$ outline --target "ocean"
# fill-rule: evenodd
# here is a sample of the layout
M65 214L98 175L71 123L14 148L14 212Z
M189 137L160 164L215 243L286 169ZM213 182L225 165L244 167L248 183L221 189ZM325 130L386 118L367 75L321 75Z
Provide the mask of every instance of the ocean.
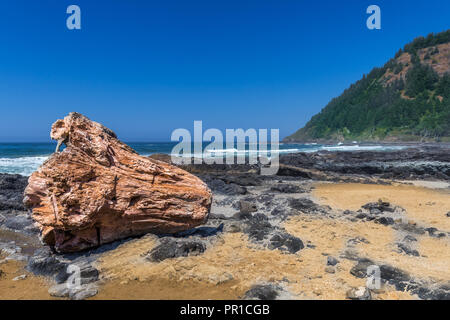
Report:
M0 143L0 173L18 174L28 176L38 168L54 151L56 146L56 143ZM389 151L406 148L402 146L370 145L360 145L356 143L349 145L294 144L279 144L279 154L287 153L310 152L314 152L322 150L335 151L356 151L360 150ZM126 143L143 156L148 156L155 153L159 153L170 154L172 149L177 143L175 142L143 142L135 143ZM231 153L240 153L235 149L225 149L221 150L215 150L216 153L221 153L224 155ZM205 143L204 147L208 145L210 143ZM247 147L246 154L249 152Z

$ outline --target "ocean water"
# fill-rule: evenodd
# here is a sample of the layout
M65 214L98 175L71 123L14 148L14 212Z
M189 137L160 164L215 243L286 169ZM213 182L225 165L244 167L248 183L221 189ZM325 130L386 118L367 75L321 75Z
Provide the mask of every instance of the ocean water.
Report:
M28 176L38 168L54 151L56 146L56 143L0 143L0 173L5 173L18 174ZM355 143L350 145L332 145L310 144L279 144L279 153L315 152L321 150L336 151L356 151L360 150L391 151L406 148L401 146L369 145L360 145ZM155 153L161 153L170 154L173 147L178 143L174 142L134 143L126 143L143 156L148 156ZM210 151L205 151L205 156L225 156L231 154L239 155L245 153L247 156L251 151L247 144L246 151L240 151L234 148ZM200 156L196 154L189 154L188 156ZM203 149L209 144L205 143Z

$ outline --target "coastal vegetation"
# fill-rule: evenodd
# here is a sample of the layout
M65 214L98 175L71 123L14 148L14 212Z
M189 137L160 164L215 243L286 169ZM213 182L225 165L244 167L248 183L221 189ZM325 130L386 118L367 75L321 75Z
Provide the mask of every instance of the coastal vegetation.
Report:
M313 117L305 126L289 137L285 138L285 141L337 140L388 141L404 140L421 141L450 141L450 30L439 33L417 38L402 49L381 68L377 67L343 92L339 97L332 99L322 111Z

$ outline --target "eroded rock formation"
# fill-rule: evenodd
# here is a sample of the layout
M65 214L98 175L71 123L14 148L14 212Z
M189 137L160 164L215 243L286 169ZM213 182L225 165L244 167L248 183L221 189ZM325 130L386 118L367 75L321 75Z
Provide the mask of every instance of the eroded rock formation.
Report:
M211 203L211 192L200 179L181 169L163 162L139 156L133 149L121 142L111 130L77 113L71 113L62 120L58 120L52 125L51 138L65 144L66 148L61 152L57 151L35 172L30 176L28 185L25 191L24 204L32 209L32 215L41 229L43 241L60 252L72 252L92 247L118 239L149 232L158 233L172 233L188 229L204 223L208 216Z

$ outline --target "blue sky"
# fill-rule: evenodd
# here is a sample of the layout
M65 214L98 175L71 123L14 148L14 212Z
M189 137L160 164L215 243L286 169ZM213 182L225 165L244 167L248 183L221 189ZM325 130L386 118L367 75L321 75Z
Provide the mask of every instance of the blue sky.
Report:
M204 128L279 128L282 138L302 126L330 100L374 67L383 65L402 46L417 36L450 29L450 0L409 1L401 0L284 1L184 0L145 1L131 0L39 0L0 0L0 38L0 142L47 141L51 124L71 111L77 111L112 128L124 141L168 141L173 130L177 128L193 129L193 120L202 120ZM66 28L66 9L71 3L81 7L82 29L71 31ZM368 30L366 26L366 8L373 3L381 7L382 30Z

